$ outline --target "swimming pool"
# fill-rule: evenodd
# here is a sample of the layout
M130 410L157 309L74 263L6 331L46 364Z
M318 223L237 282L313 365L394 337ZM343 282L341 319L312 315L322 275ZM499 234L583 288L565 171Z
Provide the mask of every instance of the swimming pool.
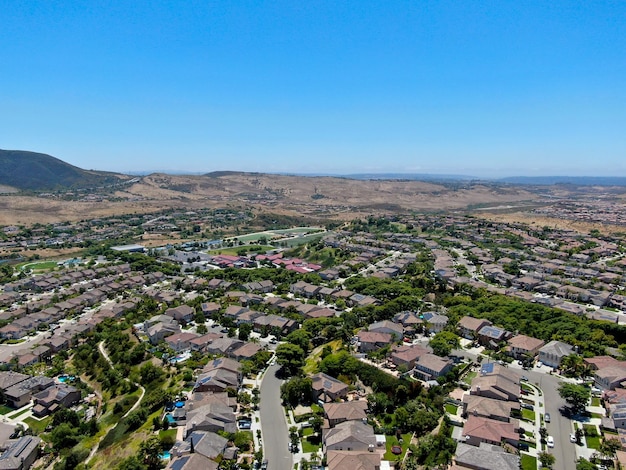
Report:
M165 416L165 417L170 424L175 424L176 422L176 421L172 415L168 413Z
M171 454L169 451L165 451L161 453L160 452L159 457L163 460L168 460L171 458Z

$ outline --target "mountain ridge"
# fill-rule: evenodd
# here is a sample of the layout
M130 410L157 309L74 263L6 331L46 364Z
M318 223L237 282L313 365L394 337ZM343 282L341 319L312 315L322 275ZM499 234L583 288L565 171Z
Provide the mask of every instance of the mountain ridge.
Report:
M64 189L76 189L110 185L124 181L125 175L108 172L92 170L85 170L70 164L56 157L42 153L19 150L6 150L0 149L0 185L4 185L24 191L40 191Z

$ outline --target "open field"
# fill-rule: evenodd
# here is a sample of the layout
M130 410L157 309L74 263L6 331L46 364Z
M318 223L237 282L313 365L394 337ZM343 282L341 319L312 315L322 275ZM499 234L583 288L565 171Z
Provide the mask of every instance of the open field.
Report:
M346 220L371 214L395 213L405 211L434 211L466 208L470 206L533 200L534 194L521 187L465 183L446 184L400 180L357 180L333 177L312 177L243 173L227 173L213 176L190 176L155 174L140 178L138 182L112 194L105 194L102 201L62 200L58 198L8 194L0 195L0 225L24 225L83 220L88 213L91 218L127 214L151 213L170 208L190 210L201 208L228 207L314 218Z

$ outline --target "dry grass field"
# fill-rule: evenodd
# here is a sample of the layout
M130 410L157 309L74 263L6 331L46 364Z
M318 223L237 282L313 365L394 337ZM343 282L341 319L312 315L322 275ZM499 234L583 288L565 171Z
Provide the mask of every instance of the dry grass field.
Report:
M249 208L282 214L347 220L363 215L418 211L435 211L460 210L477 205L510 203L535 200L536 195L521 187L463 183L449 184L402 180L357 180L333 177L310 177L245 173L227 173L216 176L185 176L156 174L143 177L140 181L113 194L103 201L66 201L50 198L9 194L0 195L0 225L30 225L34 223L52 223L60 221L72 221L124 214L156 212L168 208L184 208L191 209L220 207Z
M334 177L312 177L231 172L221 172L208 175L194 176L154 174L139 178L137 182L114 192L99 194L104 200L63 200L53 197L39 197L8 193L0 194L0 225L31 225L35 223L54 223L62 221L73 221L118 215L155 213L169 208L191 210L205 208L247 209L257 213L265 212L291 216L304 216L314 220L349 220L370 215L386 215L413 212L465 211L481 217L504 222L521 222L539 227L546 226L571 229L584 232L595 229L605 232L625 232L623 227L567 219L533 213L531 209L562 200L589 201L611 201L623 206L626 196L626 187L559 186L536 186L506 185L459 181L442 183L407 180L362 180ZM161 237L153 239L146 237L138 241L148 246L155 246L172 240Z

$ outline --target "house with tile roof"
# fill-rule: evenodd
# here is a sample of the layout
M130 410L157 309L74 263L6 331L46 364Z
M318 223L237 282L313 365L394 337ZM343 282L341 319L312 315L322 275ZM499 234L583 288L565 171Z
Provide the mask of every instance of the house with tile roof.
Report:
M542 340L521 334L519 334L510 338L507 342L509 347L509 351L512 356L518 359L524 357L534 357L542 346L546 343Z
M499 421L479 416L469 415L464 425L462 433L464 442L469 445L478 446L482 443L497 445L505 442L517 447L520 437L518 432L519 428L519 423L516 419L509 422Z

